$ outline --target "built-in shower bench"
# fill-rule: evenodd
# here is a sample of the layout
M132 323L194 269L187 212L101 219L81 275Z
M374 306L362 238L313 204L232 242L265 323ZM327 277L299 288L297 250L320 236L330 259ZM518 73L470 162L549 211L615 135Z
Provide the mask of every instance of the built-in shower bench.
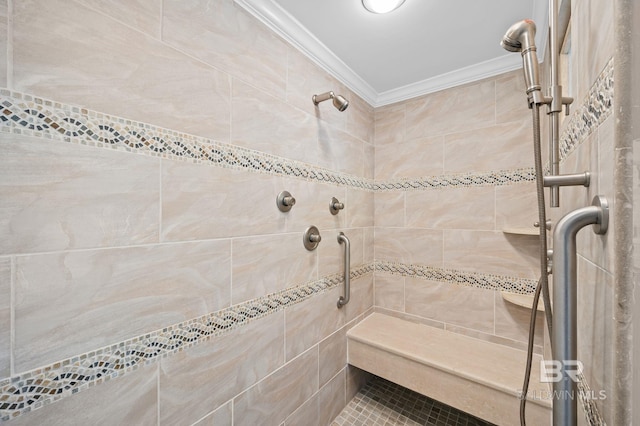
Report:
M519 425L519 392L522 388L526 358L526 352L379 313L374 313L348 331L348 356L349 364L498 425ZM529 395L537 399L529 399L526 408L527 424L546 425L551 424L551 401L539 399L549 395L549 386L539 380L540 356L535 355L531 377Z

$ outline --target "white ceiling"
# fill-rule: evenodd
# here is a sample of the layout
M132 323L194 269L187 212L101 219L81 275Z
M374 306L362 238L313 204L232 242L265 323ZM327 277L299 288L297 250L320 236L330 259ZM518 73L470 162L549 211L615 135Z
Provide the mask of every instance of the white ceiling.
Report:
M500 39L512 24L522 19L532 18L538 26L536 41L541 59L546 44L547 0L408 0L398 9L388 14L380 15L366 11L359 0L234 0L240 5L299 49L319 65L372 105L379 106L399 101L501 73L521 67L521 55L507 52L499 46Z

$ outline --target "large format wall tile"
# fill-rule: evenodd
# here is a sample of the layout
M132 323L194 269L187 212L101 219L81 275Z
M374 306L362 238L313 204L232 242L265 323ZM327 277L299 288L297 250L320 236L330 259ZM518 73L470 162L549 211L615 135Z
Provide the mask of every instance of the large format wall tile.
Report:
M375 227L375 256L376 260L381 260L398 262L410 264L413 263L427 266L442 267L443 243L443 236L442 231L437 230L406 228L385 228Z
M196 240L200 239L280 233L285 230L286 214L279 211L276 206L276 196L283 188L279 177L185 162L169 161L162 161L162 240L167 241Z
M238 80L234 80L232 95L232 129L231 142L236 145L295 160L303 161L313 164L318 164L319 152L318 141L321 123L317 118L285 103L282 99L271 96L252 87Z
M533 224L538 221L537 194L535 183L523 183L525 184L499 186L495 188L496 229L501 230L508 228L523 228L534 229ZM548 197L548 192L546 192L544 197Z
M492 79L430 94L406 102L406 138L410 139L440 135L487 127L495 124L495 83Z
M156 425L158 421L158 370L156 365L143 367L123 377L115 378L96 386L85 389L72 397L63 399L40 409L11 420L10 425L24 426L35 425L67 426L104 425L110 424L117 425Z
M317 348L313 348L285 365L280 369L234 399L234 425L240 426L244 425L251 426L260 424L267 425L278 425L283 421L318 390L318 355Z
M163 0L111 0L107 1L101 0L80 0L78 1L105 14L114 19L122 22L157 39L161 39L162 14L166 9L166 2L163 6Z
M320 389L318 393L319 407L321 407L320 414L320 419L319 423L322 425L329 425L340 413L347 403L346 396L346 388L345 384L346 378L346 369L342 369L333 379Z
M364 142L340 130L336 130L319 120L318 125L318 157L315 159L307 159L307 161L332 170L357 176L363 176L364 172Z
M194 424L194 426L232 426L233 422L232 401L229 402L215 410L214 412Z
M286 359L290 360L317 344L340 328L346 323L345 308L337 309L337 302L343 291L341 286L285 309L286 345Z
M106 249L23 256L16 257L15 356L16 371L23 371L152 331L215 311L230 305L229 285L230 257L230 241L210 241L115 249Z
M405 295L406 312L411 314L490 333L494 332L494 291L445 283L439 283L416 278L406 277Z
M319 275L324 276L338 273L344 275L345 252L346 248L344 243L339 243L337 239L339 234L338 231L324 233L324 238L320 245L317 249L319 257ZM356 267L364 263L364 229L344 229L343 232L350 242L350 264L352 268Z
M290 211L282 214L286 219L286 232L297 232L301 237L304 230L311 225L317 226L323 238L328 231L346 227L346 213L344 209L338 215L332 215L328 209L331 201L334 196L341 202L345 203L345 209L361 208L357 206L351 207L347 200L347 189L333 185L302 180L289 177L284 177L279 191L288 190L297 201ZM276 192L273 196L273 207L269 206L266 208L275 208Z
M69 249L139 244L158 241L159 202L158 159L75 145L43 139L1 133L0 138L0 234L0 254L36 252Z
M8 377L11 373L10 369L11 349L11 331L12 327L11 310L11 259L8 257L0 257L0 323L2 326L0 329L0 378Z
M538 240L529 236L507 235L498 231L444 230L444 267L449 269L524 278L537 279L539 274Z
M527 342L529 334L531 309L520 306L506 301L502 296L500 291L495 291L495 335L521 342ZM543 347L543 326L545 328L544 313L539 311L536 317L536 328L534 344L539 347ZM543 302L541 296L538 306L542 306Z
M344 369L347 364L347 345L346 332L348 325L340 329L319 343L319 386L323 386L329 382L340 370Z
M516 123L526 118L531 122L531 113L528 107L527 97L525 91L525 82L522 70L518 70L504 74L496 79L496 123L498 124L516 121ZM532 133L529 139L531 142Z
M446 229L478 229L491 230L495 229L495 191L493 187L484 187L466 188L460 188L419 191L409 191L406 195L406 226L417 228Z
M406 122L406 103L399 103L381 107L376 109L374 115L375 119L374 126L374 136L376 148L386 145L394 145L403 142L406 138L405 124Z
M233 249L232 272L233 281L232 290L232 305L282 290L296 284L300 284L318 279L318 260L317 252L308 251L303 247L301 235L297 234L286 234L263 237L253 237L234 239L232 245Z
M464 173L533 167L533 149L531 125L531 119L526 119L475 130L450 134L445 137L444 150L444 173Z
M172 356L162 359L160 377L160 414L161 424L171 425L178 424L191 424L264 378L284 364L284 318L284 312L280 311L263 318L252 322L235 330L228 335L217 337ZM242 413L235 408L234 412L235 422ZM317 354L314 358L316 363L314 369L317 378Z
M339 213L340 214L344 213L347 217L347 227L353 228L358 227L370 227L374 225L374 193L369 191L347 188L347 197L344 210Z
M286 70L287 44L264 26L258 23L231 0L191 0L185 1L172 0L164 2L162 33L163 41L211 65L275 95L279 95L285 90Z
M375 151L376 159L375 176L377 180L386 180L404 178L417 178L421 177L439 175L443 173L444 147L444 136L435 136L437 137L415 139L398 144L389 144L377 146Z
M404 312L405 310L405 278L401 276L376 274L375 279L375 306L397 311Z
M9 61L7 55L8 44L12 42L8 32L8 0L0 0L0 34L5 35L0 38L0 85L7 88L8 84L7 75L8 77L7 69Z
M14 89L123 117L226 142L229 142L230 104L230 77L223 73L115 20L75 2L60 0L45 1L23 0L16 3L14 9Z

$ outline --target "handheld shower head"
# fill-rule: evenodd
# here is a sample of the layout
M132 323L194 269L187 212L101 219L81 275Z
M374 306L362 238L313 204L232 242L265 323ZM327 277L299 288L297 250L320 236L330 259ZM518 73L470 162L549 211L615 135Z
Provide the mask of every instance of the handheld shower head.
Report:
M312 99L315 106L321 102L325 101L329 99L332 99L333 106L341 112L345 111L348 107L349 103L347 99L340 95L335 95L333 91L332 91L317 95L313 95Z
M523 68L526 86L526 92L529 96L532 103L542 103L543 99L539 82L539 78L538 61L536 51L535 38L536 26L533 20L525 19L514 24L509 28L499 44L506 50L512 52L521 52L523 60Z

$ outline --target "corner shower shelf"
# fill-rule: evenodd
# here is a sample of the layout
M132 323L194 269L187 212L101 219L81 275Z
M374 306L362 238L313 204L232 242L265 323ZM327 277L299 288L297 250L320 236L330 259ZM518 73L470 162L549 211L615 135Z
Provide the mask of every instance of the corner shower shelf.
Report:
M348 344L348 362L352 365L417 392L496 424L505 425L519 424L519 398L526 356L526 352L433 327L374 312L347 332ZM548 424L551 414L551 399L528 398L527 417L530 424ZM534 379L530 383L529 395L549 395L549 385ZM532 378L540 377L540 355L534 355Z
M513 293L506 292L502 291L501 295L503 299L510 303L530 309L532 308L534 296L532 295L525 295ZM540 298L537 308L537 312L544 312L544 304Z
M509 227L502 229L502 233L509 234L522 235L535 236L539 235L539 230L536 228L529 228L521 227L523 228Z

